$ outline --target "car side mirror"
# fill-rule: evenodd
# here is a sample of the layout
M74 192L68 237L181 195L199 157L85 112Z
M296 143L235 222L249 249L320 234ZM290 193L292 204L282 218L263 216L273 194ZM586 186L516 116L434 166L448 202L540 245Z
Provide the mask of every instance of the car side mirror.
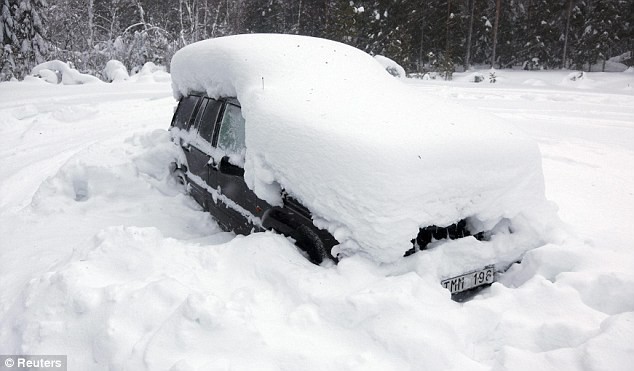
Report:
M237 176L244 176L244 169L236 165L230 163L229 161L229 157L228 156L224 156L221 160L218 169L221 173L228 175Z

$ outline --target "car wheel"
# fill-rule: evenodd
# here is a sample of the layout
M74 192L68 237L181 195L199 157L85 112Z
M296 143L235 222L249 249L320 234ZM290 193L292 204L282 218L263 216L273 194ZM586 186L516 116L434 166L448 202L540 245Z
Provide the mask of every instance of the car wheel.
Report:
M296 240L296 245L308 255L309 260L313 263L319 265L329 257L323 242L313 229L306 225L300 225L294 232L292 237Z
M186 177L184 171L178 168L172 171L172 176L173 180L178 188L180 189L182 193L187 193L187 184Z

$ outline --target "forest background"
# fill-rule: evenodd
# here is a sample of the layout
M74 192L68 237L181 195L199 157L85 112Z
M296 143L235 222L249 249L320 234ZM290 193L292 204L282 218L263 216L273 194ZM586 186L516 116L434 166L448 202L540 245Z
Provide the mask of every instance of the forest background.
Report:
M466 69L474 65L486 65L498 68L546 69L561 68L592 70L604 69L607 58L621 56L618 61L630 66L634 64L634 0L356 0L25 0L0 0L0 81L23 78L39 63L57 58L82 72L102 77L106 62L112 59L120 60L130 71L135 72L147 61L168 67L173 53L185 45L204 39L234 34L258 32L300 34L326 38L349 44L374 55L379 54L391 58L411 72L437 71L447 78L457 69Z

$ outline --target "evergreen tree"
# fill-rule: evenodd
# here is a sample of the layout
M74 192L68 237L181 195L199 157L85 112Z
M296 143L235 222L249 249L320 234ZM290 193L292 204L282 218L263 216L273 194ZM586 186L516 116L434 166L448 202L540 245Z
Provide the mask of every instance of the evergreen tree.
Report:
M285 9L281 0L254 0L250 2L249 6L246 10L245 21L247 32L256 33L284 33L287 29L285 19Z
M326 25L324 33L319 36L356 46L357 38L361 28L361 19L358 18L358 13L365 10L364 8L355 6L355 4L345 0L333 0L329 5L329 20Z
M48 54L48 45L43 36L45 32L41 11L46 5L45 0L3 0L2 5L2 45L2 55L0 59L0 80L5 80L15 77L24 77L35 65L45 61Z
M187 44L203 39L239 33L266 32L301 34L328 38L349 44L372 54L383 54L395 60L409 70L450 72L468 56L470 64L489 64L492 57L496 0L283 0L0 0L0 80L24 76L33 65L47 58L55 58L71 62L82 72L98 74L109 59L120 59L131 71L147 61L168 64L174 51ZM630 0L506 0L501 2L496 47L496 66L503 67L539 62L535 67L560 67L566 59L565 67L585 68L608 58L634 50L634 2Z
M431 69L433 65L437 65L444 54L447 44L446 39L447 15L447 4L446 0L432 0L424 3L420 2L414 6L411 19L408 26L411 37L412 53L411 59L416 61L416 65L419 72L425 72Z
M565 21L563 17L565 6L565 2L553 2L546 0L537 0L529 3L526 16L525 47L526 52L525 57L525 63L533 67L545 68L551 68L560 65L563 45L562 41L563 39Z
M621 24L625 22L620 10L621 1L617 0L603 0L597 2L594 12L596 19L594 23L594 27L596 31L596 52L597 58L603 61L603 71L605 67L605 61L612 56L613 51L617 49L617 44L619 40L619 36L621 29Z
M15 33L15 22L13 18L14 11L11 10L12 7L8 0L1 0L0 5L0 40L3 44L0 44L0 81L8 80L14 77L16 46L20 44Z
M579 29L574 44L575 51L573 55L574 62L577 69L589 68L598 61L601 52L597 48L598 43L601 36L596 26L597 20L595 9L596 4L591 0L580 1L579 14L573 17L575 26Z
M378 54L385 55L401 64L410 64L410 59L411 37L406 28L409 23L412 9L411 2L407 0L379 0L367 5L369 9L364 12L365 16L364 20L365 22L361 36L359 46L363 46L363 50L375 55Z
M517 51L517 46L522 44L522 35L516 26L518 19L521 19L521 8L517 5L518 1L514 0L502 3L498 33L498 40L496 50L498 65L500 68L504 68L512 66L517 61L520 59L519 55Z
M333 13L334 3L332 0L297 0L297 8L292 8L293 14L297 14L297 18L296 22L297 26L297 33L299 34L319 37L324 35L331 24L331 18Z
M471 54L472 63L486 63L490 61L492 49L492 38L495 8L494 7L495 3L485 0L474 0L474 19Z

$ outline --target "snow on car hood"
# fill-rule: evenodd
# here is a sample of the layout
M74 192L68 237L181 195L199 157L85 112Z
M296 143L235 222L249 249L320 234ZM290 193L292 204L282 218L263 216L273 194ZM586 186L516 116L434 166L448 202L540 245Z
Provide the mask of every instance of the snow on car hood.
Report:
M375 59L358 49L336 42L303 36L254 34L232 36L202 41L185 47L176 53L170 64L175 98L194 92L206 92L210 97L235 96L241 102L246 124L246 146L245 179L259 197L275 204L280 202L279 187L285 189L311 210L317 225L329 229L341 244L337 251L344 255L361 252L380 262L390 262L402 257L421 226L446 226L470 216L490 228L502 218L511 218L545 201L541 159L537 145L517 129L478 111L462 109L437 97L417 91L389 75Z

